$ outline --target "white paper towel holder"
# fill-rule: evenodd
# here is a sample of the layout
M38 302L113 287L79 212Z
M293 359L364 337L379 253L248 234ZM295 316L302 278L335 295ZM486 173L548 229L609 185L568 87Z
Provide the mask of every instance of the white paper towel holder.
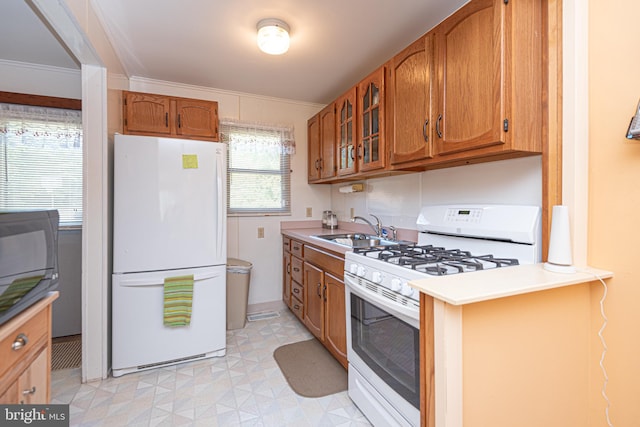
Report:
M546 270L558 273L575 273L576 269L572 264L572 259L569 218L569 212L567 206L559 205L554 205L552 211L552 221L550 235L548 256L547 261L543 266Z

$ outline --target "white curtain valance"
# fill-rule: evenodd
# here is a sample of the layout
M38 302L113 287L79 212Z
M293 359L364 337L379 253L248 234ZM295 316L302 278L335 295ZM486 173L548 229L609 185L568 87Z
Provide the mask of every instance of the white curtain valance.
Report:
M232 119L220 119L220 126L222 141L226 143L234 143L237 147L250 152L276 152L279 154L295 154L295 149L294 130L293 126L281 125L272 125L260 123L245 122Z
M10 145L19 141L22 144L59 144L63 147L73 147L80 148L82 144L82 112L78 110L73 110L4 103L0 103L0 136L5 136L6 143Z

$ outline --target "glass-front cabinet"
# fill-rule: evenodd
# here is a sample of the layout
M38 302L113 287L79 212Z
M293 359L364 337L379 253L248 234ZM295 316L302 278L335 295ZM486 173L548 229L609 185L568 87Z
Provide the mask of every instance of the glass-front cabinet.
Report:
M354 134L356 127L356 116L355 112L356 104L356 94L357 88L354 86L348 91L336 100L337 119L336 134L338 159L337 163L337 174L340 176L352 174L356 172L356 140Z
M382 168L385 166L385 142L384 135L385 109L384 94L385 66L382 66L359 83L358 88L358 113L360 122L359 127L356 158L358 171L362 172Z

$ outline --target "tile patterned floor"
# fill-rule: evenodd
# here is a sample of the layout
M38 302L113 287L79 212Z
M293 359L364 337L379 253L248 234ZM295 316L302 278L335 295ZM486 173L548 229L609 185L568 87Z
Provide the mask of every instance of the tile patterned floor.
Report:
M278 318L249 322L244 329L227 332L227 353L225 357L203 360L136 373L85 384L80 384L80 369L59 370L52 372L52 403L70 404L70 426L196 426L219 427L344 426L364 427L371 425L344 392L320 398L307 398L296 395L290 388L272 356L274 350L281 345L311 338L310 332L287 310L283 310Z

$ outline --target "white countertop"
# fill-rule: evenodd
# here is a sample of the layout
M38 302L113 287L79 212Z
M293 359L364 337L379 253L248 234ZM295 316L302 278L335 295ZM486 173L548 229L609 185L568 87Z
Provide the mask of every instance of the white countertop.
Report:
M458 274L446 276L436 276L409 282L411 286L433 297L453 305L460 305L485 301L500 298L584 283L593 281L599 278L605 279L613 277L613 272L586 267L576 267L577 273L557 273L545 270L541 264L524 265L486 270L465 274Z

